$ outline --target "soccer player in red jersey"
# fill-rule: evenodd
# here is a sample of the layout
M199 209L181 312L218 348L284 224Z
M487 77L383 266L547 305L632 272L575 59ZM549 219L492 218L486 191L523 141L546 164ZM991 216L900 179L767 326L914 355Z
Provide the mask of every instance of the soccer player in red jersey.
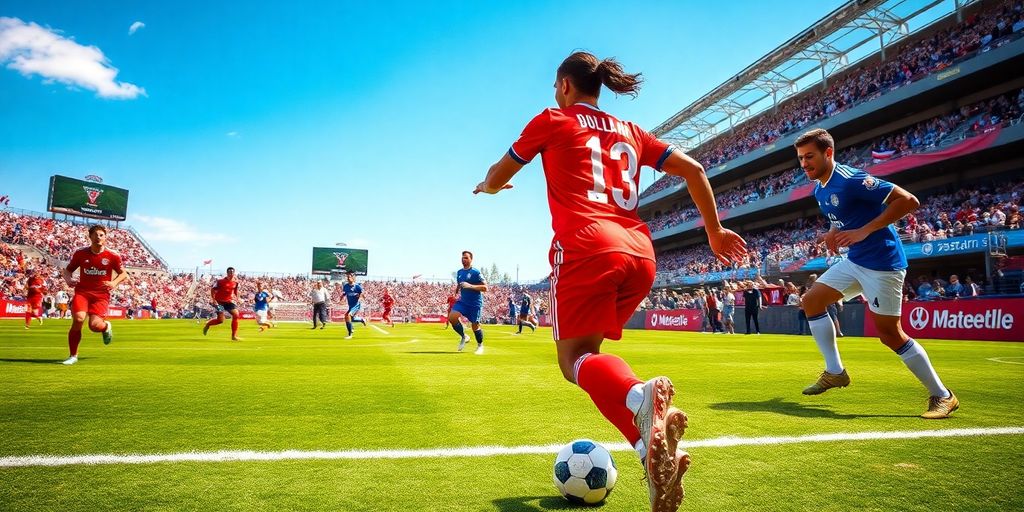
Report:
M542 157L555 236L548 255L553 268L550 280L550 307L559 363L563 376L587 392L601 412L636 449L647 475L651 508L654 512L677 510L683 498L682 476L689 466L689 455L676 447L688 423L685 414L671 405L674 390L667 376L641 381L625 361L614 355L599 353L603 339L621 340L623 326L650 290L657 270L650 232L637 213L639 167L648 166L685 179L690 193L704 221L711 249L722 262L737 261L747 252L742 237L720 225L713 193L701 164L630 122L620 121L597 107L601 84L618 94L636 95L641 81L639 74L627 74L614 59L601 60L586 52L575 52L563 61L556 72L555 99L559 108L548 108L532 119L506 154L494 165L473 192L493 194L513 187L508 181L539 153Z
M123 269L121 256L116 252L105 248L106 228L101 225L94 225L89 228L90 247L81 248L76 251L62 274L68 285L74 287L74 294L71 304L72 318L73 322L68 334L68 341L70 357L62 363L70 366L78 362L78 349L82 336L82 328L88 315L90 331L101 332L104 345L112 342L112 324L104 318L108 310L110 294L128 275ZM79 277L76 281L72 274L79 269Z
M382 317L382 321L388 323L392 328L395 325L391 318L391 314L393 306L395 302L386 287L383 293L382 301L383 311Z
M25 313L25 329L29 329L31 318L36 318L39 324L42 325L43 298L47 291L42 278L35 272L30 270L28 273L29 276L26 284L27 294L27 301Z
M446 330L450 323L450 319L451 313L455 303L458 301L458 297L457 292L453 292L452 294L447 297L447 306L444 323L443 330Z
M239 312L236 304L238 283L235 277L235 269L232 267L228 267L226 277L217 280L211 290L211 304L216 308L217 314L216 318L210 320L203 326L203 335L207 335L209 329L213 326L223 323L226 311L231 315L231 336L232 341L243 341L237 335L239 320Z

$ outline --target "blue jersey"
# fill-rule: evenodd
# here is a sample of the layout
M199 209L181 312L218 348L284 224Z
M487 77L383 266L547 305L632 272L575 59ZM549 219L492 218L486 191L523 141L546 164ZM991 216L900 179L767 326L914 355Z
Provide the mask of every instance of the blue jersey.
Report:
M510 316L514 317L518 315L517 314L518 309L512 298L509 298L508 301L509 312Z
M524 295L521 301L520 310L522 315L529 315L532 311L531 307L532 301L531 297L528 295Z
M268 300L270 295L265 291L260 291L255 294L254 299L254 311L260 311L268 309Z
M459 269L456 275L456 279L459 284L466 282L473 285L478 285L485 283L478 269L472 268L466 269ZM459 302L472 306L482 307L483 303L483 296L482 292L470 289L460 288L460 297Z
M347 300L348 307L351 309L359 303L360 297L363 291L360 284L351 284L347 283L343 285L343 292Z
M816 183L814 195L823 213L828 219L833 227L845 231L861 228L881 214L886 208L885 202L894 187L891 183L872 176L861 170L836 163L830 178L825 184ZM894 227L890 225L868 235L865 239L851 246L847 258L853 263L872 270L887 271L903 269L907 268L907 260L900 240Z

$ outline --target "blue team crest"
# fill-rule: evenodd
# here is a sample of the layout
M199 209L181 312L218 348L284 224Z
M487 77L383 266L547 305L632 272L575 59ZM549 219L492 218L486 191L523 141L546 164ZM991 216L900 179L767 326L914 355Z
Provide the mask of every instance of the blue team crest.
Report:
M839 199L837 195L838 194L831 194L830 199L830 201L833 206L838 207L839 205Z
M878 188L879 182L875 178L871 176L867 176L862 183L867 190L874 190Z

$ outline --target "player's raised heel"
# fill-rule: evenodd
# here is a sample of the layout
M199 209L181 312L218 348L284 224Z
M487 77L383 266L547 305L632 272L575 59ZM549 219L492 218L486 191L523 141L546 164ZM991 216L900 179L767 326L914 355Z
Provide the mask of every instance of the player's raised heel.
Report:
M105 345L109 345L112 341L112 323L108 321L106 324L106 329L102 333L102 340Z
M817 395L823 393L829 389L837 387L847 387L851 381L845 368L840 374L833 374L823 371L816 382L805 388L801 393L805 395Z
M934 396L929 398L929 403L928 410L920 416L926 419L943 419L947 418L955 411L959 408L959 402L956 396L950 390L950 397L944 398Z

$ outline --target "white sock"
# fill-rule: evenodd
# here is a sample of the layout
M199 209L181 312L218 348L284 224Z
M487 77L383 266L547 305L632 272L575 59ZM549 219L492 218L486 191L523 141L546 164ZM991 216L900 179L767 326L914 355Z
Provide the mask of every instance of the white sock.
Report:
M931 396L937 396L942 398L946 398L950 396L948 389L944 386L931 364L925 349L913 339L909 339L905 345L896 351L908 368L928 390Z
M834 326L831 319L826 312L808 320L812 335L819 349L825 360L826 366L826 371L831 374L838 374L842 373L844 369L841 360L836 342L836 334Z
M645 459L647 452L646 447L642 439L638 440L634 446L634 449L641 460Z
M638 383L631 388L627 394L626 401L626 406L630 409L634 416L638 413L643 402L643 384Z

